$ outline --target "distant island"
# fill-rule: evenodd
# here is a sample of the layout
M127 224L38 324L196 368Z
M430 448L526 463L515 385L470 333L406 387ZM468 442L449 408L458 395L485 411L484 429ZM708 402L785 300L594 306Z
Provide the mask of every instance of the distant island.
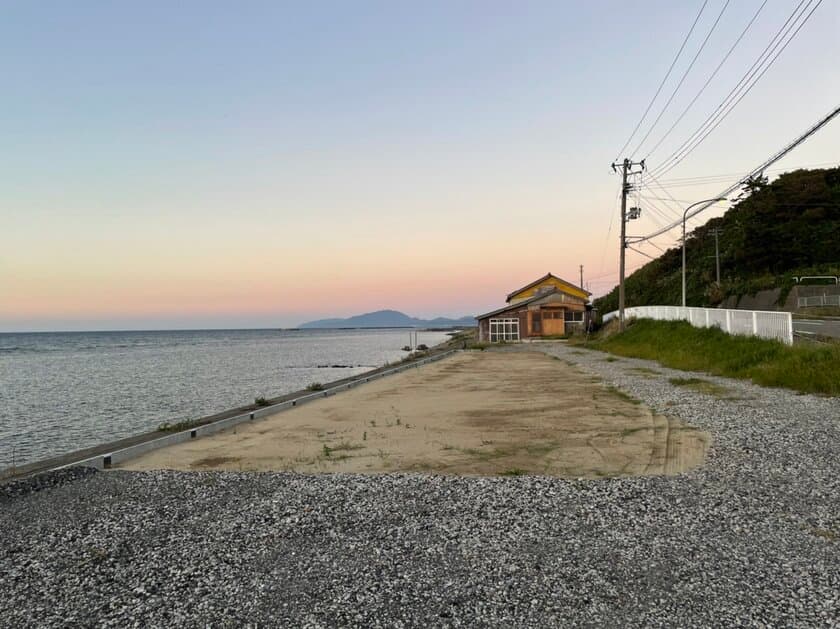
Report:
M433 319L422 319L411 317L401 312L393 310L381 310L375 312L367 313L345 318L335 318L312 321L301 324L298 328L369 328L402 327L412 328L421 327L437 327L442 328L476 326L476 320L470 316L454 319L440 317Z

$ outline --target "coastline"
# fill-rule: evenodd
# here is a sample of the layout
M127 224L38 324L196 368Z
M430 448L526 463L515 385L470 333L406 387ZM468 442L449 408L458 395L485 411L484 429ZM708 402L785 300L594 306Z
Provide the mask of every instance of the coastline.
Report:
M414 473L379 474L207 471L99 471L75 468L0 487L0 613L10 626L63 626L75 622L137 626L184 624L353 627L416 626L832 626L840 611L839 491L840 433L836 400L763 387L737 380L692 373L717 387L691 389L672 382L689 374L644 360L620 358L558 344L539 347L651 407L713 435L705 464L674 476L659 475L584 480L535 475L486 477ZM49 605L33 601L32 592L51 592Z
M166 469L186 471L291 471L301 473L375 473L424 472L438 474L483 476L536 474L572 478L596 478L677 474L702 464L710 435L664 415L652 412L648 407L528 344L516 348L448 353L445 361L431 361L382 379L344 390L337 397L316 397L308 404L222 430L201 439L186 440L113 464L116 469L143 471Z
M272 407L289 403L312 396L313 392L305 389L295 391L265 400L267 405L252 404L231 408L185 422L183 428L171 433L157 429L72 451L64 454L37 460L21 465L0 469L0 484L33 476L46 472L82 464L92 465L101 469L105 467L101 462L97 463L97 459L103 459L112 453L145 445L168 436L206 428L215 424L241 418L240 422L250 419L249 415L262 416ZM327 390L351 386L355 383L378 377L396 367L412 366L423 359L436 357L463 343L472 332L461 329L452 331L449 339L432 347L420 355L409 355L398 363L383 365L362 373L328 382L322 385Z

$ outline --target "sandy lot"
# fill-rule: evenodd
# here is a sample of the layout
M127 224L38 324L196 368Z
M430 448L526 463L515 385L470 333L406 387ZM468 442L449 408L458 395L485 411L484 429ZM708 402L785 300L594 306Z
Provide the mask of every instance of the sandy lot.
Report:
M357 472L424 471L448 474L486 475L532 473L571 477L591 477L674 474L702 463L710 436L678 421L652 414L648 408L564 362L539 352L466 352L447 359L368 384L228 431L154 452L125 463L122 469L237 470L293 470L303 472Z

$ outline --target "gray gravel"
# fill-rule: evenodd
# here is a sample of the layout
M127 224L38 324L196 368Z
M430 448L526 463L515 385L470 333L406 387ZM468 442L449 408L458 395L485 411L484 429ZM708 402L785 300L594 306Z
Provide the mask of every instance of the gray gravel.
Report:
M604 361L604 355L554 345L541 347L596 374L655 407L713 433L714 442L705 466L680 476L579 481L541 477L464 478L411 475L302 475L289 473L67 472L0 488L0 626L239 626L243 625L396 627L459 626L840 626L840 400L800 395L702 375L729 389L726 400L671 385L666 378L686 375L637 360ZM632 370L640 366L656 369L661 376Z

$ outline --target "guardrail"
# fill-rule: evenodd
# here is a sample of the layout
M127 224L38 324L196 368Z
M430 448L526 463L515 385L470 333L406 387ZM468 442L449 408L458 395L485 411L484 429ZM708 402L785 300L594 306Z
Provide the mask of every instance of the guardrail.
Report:
M315 400L324 398L374 380L443 359L455 353L459 350L449 350L374 373L362 374L354 380L319 391L307 394L253 411L191 428L110 452L70 462L44 471L51 471L76 466L85 466L104 470L150 451L188 441L200 437L216 433L228 428L274 414Z
M739 310L670 306L639 306L625 309L625 317L630 318L647 318L657 320L685 320L695 327L717 327L726 332L734 335L753 336L781 341L789 345L793 344L793 327L792 314L787 312ZM618 311L613 311L603 316L605 322L618 316Z
M818 295L820 296L800 297L797 300L797 306L800 307L825 306L836 306L840 307L840 295Z

